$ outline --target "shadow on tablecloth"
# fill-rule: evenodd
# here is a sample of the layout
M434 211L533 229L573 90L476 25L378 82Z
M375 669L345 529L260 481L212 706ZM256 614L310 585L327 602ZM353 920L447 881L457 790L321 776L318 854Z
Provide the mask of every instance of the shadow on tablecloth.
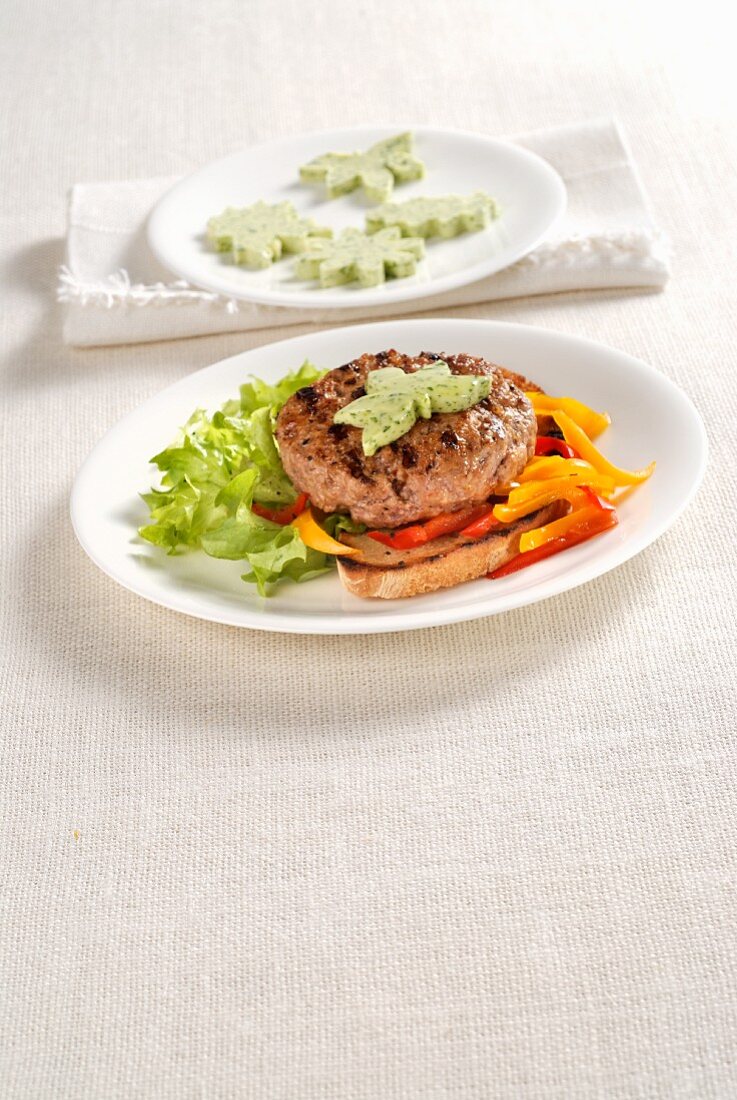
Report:
M8 602L8 613L19 620L17 633L37 667L46 669L60 698L73 700L72 710L87 704L134 718L153 742L176 734L179 726L206 734L223 729L240 738L254 734L304 738L310 729L348 740L390 728L401 732L403 721L427 714L437 721L459 722L469 714L488 715L488 734L503 729L526 735L515 723L529 712L543 681L552 675L569 684L570 706L584 709L588 695L608 691L606 683L589 684L581 673L599 640L620 637L623 648L629 644L630 623L645 593L657 594L658 587L649 552L580 588L523 609L475 621L403 633L362 637L294 636L238 629L189 618L159 607L129 593L95 568L75 541L64 497L45 509L43 525L27 531L16 564L17 585ZM565 715L549 712L550 728L565 722ZM545 715L547 702L541 696L532 708Z

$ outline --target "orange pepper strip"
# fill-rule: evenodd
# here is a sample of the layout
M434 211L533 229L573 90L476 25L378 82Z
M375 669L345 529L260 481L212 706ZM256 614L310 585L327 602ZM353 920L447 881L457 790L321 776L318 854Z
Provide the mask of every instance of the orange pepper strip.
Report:
M576 508L567 515L546 525L524 533L521 537L519 548L522 553L535 549L551 541L568 535L571 530L592 524L602 523L602 509L595 505L589 503Z
M556 500L579 501L579 496L582 486L586 485L603 494L613 491L614 483L612 479L599 476L581 478L563 478L529 483L511 492L507 503L497 504L494 509L494 516L503 523L512 523L551 503Z
M591 463L597 471L612 478L617 486L640 484L649 478L655 468L655 462L640 470L628 471L617 467L604 457L592 443L584 431L563 410L556 410L552 414L555 421L563 433L565 440L579 452L582 458Z
M576 399L569 397L555 397L535 392L527 392L526 396L530 401L535 412L550 415L558 410L562 410L590 437L596 437L610 425L611 419L608 414L597 412ZM570 446L575 445L566 439Z
M308 507L292 521L292 526L295 527L306 546L328 555L354 557L360 555L360 550L348 546L332 538L315 520L310 507Z

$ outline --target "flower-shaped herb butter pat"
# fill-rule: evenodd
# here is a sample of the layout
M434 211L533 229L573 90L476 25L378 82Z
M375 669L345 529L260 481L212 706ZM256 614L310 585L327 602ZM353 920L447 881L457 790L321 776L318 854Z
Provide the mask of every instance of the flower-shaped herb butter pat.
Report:
M305 183L325 182L328 196L332 198L348 193L362 186L367 198L376 202L383 202L391 196L395 181L415 180L424 176L424 165L412 152L413 139L411 133L403 133L374 144L364 152L330 152L315 158L300 168L300 177Z
M304 279L318 279L323 288L330 287L357 281L364 287L376 286L384 282L387 277L400 278L413 275L416 270L416 261L424 256L424 241L418 238L403 238L398 228L390 228L369 236L356 228L348 228L333 240L312 239L307 242L303 253L297 260L295 270L298 277Z
M481 190L467 196L451 195L431 197L419 197L400 202L385 203L366 213L367 232L373 233L390 226L399 227L404 235L409 236L449 238L467 232L483 230L499 215L499 207L491 196Z
M421 368L417 372L407 373L396 367L382 368L368 373L365 384L366 394L340 409L334 416L334 422L362 428L362 447L365 455L372 455L381 447L399 438L411 429L418 418L428 419L435 413L453 413L462 411L481 401L490 393L491 378L483 375L453 375L445 361L437 361Z
M235 263L254 268L265 268L280 258L283 252L295 253L302 252L312 237L324 238L332 235L332 229L317 225L312 219L300 217L291 202L287 201L271 205L259 200L253 205L243 208L228 207L220 214L210 218L207 227L207 239L217 251L231 254Z

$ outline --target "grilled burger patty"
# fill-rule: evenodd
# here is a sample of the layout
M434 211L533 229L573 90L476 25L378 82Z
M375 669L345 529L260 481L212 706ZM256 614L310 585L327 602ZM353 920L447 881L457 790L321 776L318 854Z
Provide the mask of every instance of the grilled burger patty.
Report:
M425 352L414 358L392 350L366 355L331 371L316 383L297 392L285 403L277 419L276 435L284 467L295 486L325 512L347 512L358 522L377 527L396 527L484 501L520 473L535 450L536 422L532 406L512 378L525 385L525 381L480 358L467 355L442 355ZM364 394L364 382L369 371L392 365L410 373L439 358L446 362L454 374L491 375L492 383L489 396L465 411L420 419L405 435L370 456L363 455L360 428L332 423L336 411Z

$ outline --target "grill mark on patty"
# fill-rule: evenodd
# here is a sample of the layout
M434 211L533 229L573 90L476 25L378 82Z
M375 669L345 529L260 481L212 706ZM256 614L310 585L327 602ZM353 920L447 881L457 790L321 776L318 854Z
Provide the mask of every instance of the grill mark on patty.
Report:
M404 488L404 484L397 478L392 478L390 483L391 487L394 492L398 497L402 498Z
M328 429L328 433L335 441L342 441L348 436L348 425L337 423L332 423Z
M356 449L351 449L345 453L345 461L352 476L358 480L366 484L373 484L373 479L364 471L362 459L359 453Z
M441 433L440 440L445 447L456 449L460 446L460 440L456 432L451 429L446 429Z
M295 395L307 408L308 410L313 411L319 400L319 395L313 386L309 386L297 391Z
M410 444L406 444L401 447L401 456L402 464L405 469L410 469L416 466L417 462L417 451Z

